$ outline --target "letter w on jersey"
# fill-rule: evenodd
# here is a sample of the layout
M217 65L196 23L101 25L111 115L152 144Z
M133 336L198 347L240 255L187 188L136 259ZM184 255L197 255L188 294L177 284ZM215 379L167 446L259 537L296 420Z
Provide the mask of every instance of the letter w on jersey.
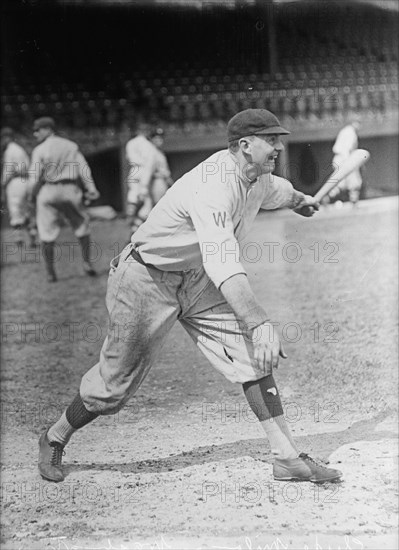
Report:
M216 225L219 227L220 225L224 227L225 229L226 219L227 214L225 210L223 213L219 211L217 214L213 213L213 217Z

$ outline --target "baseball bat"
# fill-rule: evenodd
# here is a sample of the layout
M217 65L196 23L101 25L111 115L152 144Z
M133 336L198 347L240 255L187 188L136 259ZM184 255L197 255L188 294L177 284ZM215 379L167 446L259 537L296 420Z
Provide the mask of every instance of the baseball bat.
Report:
M345 159L339 167L338 171L334 172L318 191L314 196L314 197L318 203L334 188L346 177L354 170L359 168L369 160L370 154L366 149L356 149ZM296 211L301 214L308 217L312 215L314 210L314 207L308 205L304 205L297 210Z
M369 151L362 149L356 149L342 162L337 171L332 174L314 196L317 202L319 202L334 188L353 171L359 168L367 162L370 157Z

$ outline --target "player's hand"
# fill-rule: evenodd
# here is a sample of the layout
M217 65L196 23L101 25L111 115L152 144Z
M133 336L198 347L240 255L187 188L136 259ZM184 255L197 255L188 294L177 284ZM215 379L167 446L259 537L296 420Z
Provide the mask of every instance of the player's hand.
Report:
M306 217L310 217L314 215L315 212L319 210L320 204L312 196L308 195L304 195L302 200L297 206L294 210L296 213Z
M331 190L328 194L328 196L330 199L334 198L339 195L339 194L342 190L339 186L338 184L336 187Z
M144 204L145 200L150 196L148 188L144 188L144 187L140 189L138 195L138 201L143 204Z
M88 205L96 200L100 197L100 195L99 191L95 188L93 189L92 189L85 191L84 196L84 204L87 205Z
M33 189L27 194L26 199L27 203L29 208L33 208L36 206L36 202L37 194L35 194L35 190Z
M273 369L278 367L280 357L287 358L285 353L277 331L273 324L268 322L265 322L252 331L252 340L254 348L254 357L255 367L265 373L265 375L271 375Z

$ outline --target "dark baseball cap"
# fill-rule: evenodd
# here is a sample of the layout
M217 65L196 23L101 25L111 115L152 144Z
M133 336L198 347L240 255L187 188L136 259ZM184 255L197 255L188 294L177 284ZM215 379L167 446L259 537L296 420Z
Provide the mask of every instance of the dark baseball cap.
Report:
M162 137L164 136L164 132L163 128L159 127L157 127L152 130L150 134L150 137L154 137L158 136Z
M227 128L228 140L230 142L250 135L271 134L289 134L290 132L282 127L277 117L269 111L265 109L248 109L238 113L229 120Z
M55 122L53 118L51 117L40 117L34 121L33 127L33 131L36 131L42 128L49 128L53 130L55 129Z

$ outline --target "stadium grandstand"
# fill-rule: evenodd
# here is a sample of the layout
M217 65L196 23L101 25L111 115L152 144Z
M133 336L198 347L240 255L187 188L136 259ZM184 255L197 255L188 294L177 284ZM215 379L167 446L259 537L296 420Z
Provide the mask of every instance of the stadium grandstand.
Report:
M320 182L320 173L310 166L316 162L326 165L331 161L331 144L341 126L354 114L362 119L361 144L371 150L374 161L369 167L370 196L397 192L398 94L398 2L371 0L336 1L208 0L154 0L146 2L83 0L45 2L9 2L3 9L2 122L16 130L20 141L30 150L33 145L31 130L33 118L43 115L54 116L61 132L74 139L88 156L99 179L104 201L123 211L123 188L109 189L109 178L123 180L123 146L139 118L164 127L166 135L166 148L175 178L211 151L224 147L226 122L236 112L249 107L268 108L277 114L283 124L292 130L284 161L287 166L299 166L298 187L311 193Z

